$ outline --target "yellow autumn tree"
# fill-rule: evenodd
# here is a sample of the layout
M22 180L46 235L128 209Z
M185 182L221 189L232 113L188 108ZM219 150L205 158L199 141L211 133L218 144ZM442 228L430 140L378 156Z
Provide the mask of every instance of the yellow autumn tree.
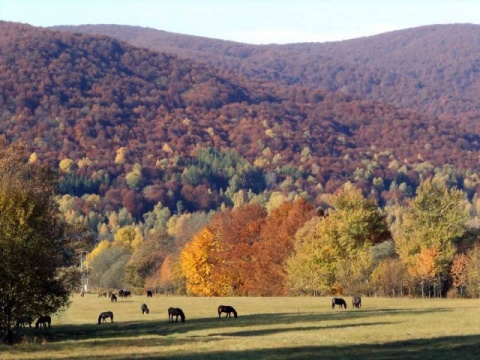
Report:
M134 244L137 235L134 227L132 226L126 226L121 228L115 233L114 238L114 243L122 245L130 249L132 249L132 244Z
M366 284L367 279L373 269L372 259L368 252L371 246L383 242L391 236L385 218L373 201L365 198L358 189L351 187L345 187L342 191L329 197L330 208L327 216L314 217L298 230L295 236L294 252L287 262L290 288L296 292L318 293L323 295L340 292L350 286L354 292L353 286L341 282L349 276L340 276L338 269L347 265L351 270L344 269L345 275L349 272L360 271L361 281ZM346 265L345 260L350 260Z
M420 281L420 285L423 297L424 288L431 281L426 282L421 280L426 268L422 270L421 267L431 266L428 264L423 265L418 262L422 260L429 261L431 256L435 255L435 291L440 291L449 280L449 270L456 252L456 241L464 236L466 229L465 223L467 216L464 204L466 195L460 190L448 187L442 179L435 178L423 181L418 188L415 198L411 199L405 207L401 209L396 225L397 229L394 238L396 250L401 260L409 270L410 274L416 274L416 279Z
M117 153L115 159L115 163L118 164L124 164L126 160L127 152L128 154L128 149L125 147L119 147L121 148L117 149Z
M36 163L38 159L38 157L36 153L37 152L33 152L33 154L32 152L29 158L29 162L32 163Z
M88 262L92 262L102 251L111 247L111 243L109 241L105 240L101 241L97 244L97 245L86 257Z
M142 230L139 226L135 226L134 229L134 237L131 243L131 247L133 251L135 251L141 247L144 242L144 237L142 231Z
M75 166L75 165L74 161L68 158L63 158L59 163L59 170L62 172L67 173L71 173L73 170Z
M198 234L194 237L192 241L186 244L180 255L182 272L185 275L187 292L192 295L203 296L214 296L223 295L215 287L210 277L215 264L215 254L218 250L219 245L215 238L213 231L207 226Z

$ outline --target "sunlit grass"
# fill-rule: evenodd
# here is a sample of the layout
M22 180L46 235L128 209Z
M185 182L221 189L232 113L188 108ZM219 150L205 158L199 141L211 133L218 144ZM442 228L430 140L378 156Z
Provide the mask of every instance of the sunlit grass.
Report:
M411 359L472 358L480 356L480 300L363 298L362 309L352 310L348 299L348 310L331 309L330 298L315 297L251 298L246 297L234 298L156 297L136 296L113 303L107 298L99 298L92 293L83 298L75 296L69 309L52 317L52 329L48 333L26 328L25 343L12 346L0 346L0 359L162 359L224 359L228 358L245 359L310 359L327 358L334 359L357 358L379 359L400 358ZM186 323L168 323L167 309L171 306L182 308L186 315ZM219 304L234 306L240 315L237 319L219 318L216 310ZM97 325L98 313L109 310L114 312L114 322ZM150 309L150 314L142 315L140 307L145 302Z

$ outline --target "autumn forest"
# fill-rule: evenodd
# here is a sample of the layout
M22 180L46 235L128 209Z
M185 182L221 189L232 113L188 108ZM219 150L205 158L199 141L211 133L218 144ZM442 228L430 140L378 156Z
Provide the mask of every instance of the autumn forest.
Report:
M100 289L130 288L140 293L146 290L202 296L254 296L354 294L392 296L480 297L480 170L480 103L476 96L480 87L480 41L479 25L447 25L416 28L360 39L321 44L249 45L126 26L90 26L43 28L0 21L0 132L8 144L23 143L29 147L29 162L41 164L55 172L58 206L69 223L85 228L89 235L80 252L88 254L81 266L88 269L89 286Z

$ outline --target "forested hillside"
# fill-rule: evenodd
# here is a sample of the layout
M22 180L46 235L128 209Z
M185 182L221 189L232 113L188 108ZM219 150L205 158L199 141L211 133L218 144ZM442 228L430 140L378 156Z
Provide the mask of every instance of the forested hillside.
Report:
M231 196L242 188L260 192L266 189L278 189L284 181L290 182L288 190L305 191L313 201L321 189L332 192L346 180L355 180L353 173L376 153L382 153L375 176L389 183L396 177L385 170L393 158L414 162L420 159L434 165L453 164L460 169L470 169L477 162L478 138L436 118L403 111L382 103L376 103L337 93L266 83L259 84L247 78L220 76L211 68L165 54L135 48L107 37L63 33L4 22L2 26L2 64L1 131L8 139L29 141L38 160L60 165L63 174L62 192L78 195L93 192L105 197L114 209L123 203L137 219L159 201L174 210L179 200L187 210L209 210L231 201ZM224 160L212 167L211 156Z
M383 101L368 99L338 86L326 87L307 81L307 72L324 80L323 72L333 79L336 67L324 59L314 65L289 52L290 46L258 47L201 39L205 46L231 46L232 58L245 60L260 49L269 60L283 64L278 68L268 62L236 63L242 71L233 71L223 57L208 63L184 58L172 48L158 51L135 47L112 37L51 30L13 23L0 22L0 131L10 143L25 142L31 149L30 161L43 164L58 172L58 205L69 222L87 227L95 239L95 246L88 250L92 284L105 288L133 287L138 290L147 287L200 295L271 295L352 291L417 294L421 280L422 290L444 295L454 282L452 264L473 268L478 220L480 133L448 117L401 108ZM429 237L413 231L428 221ZM395 88L398 96L417 99L421 98ZM416 206L412 199L423 193L426 200ZM297 78L289 80L297 66L304 66ZM352 272L360 274L356 284L348 283ZM409 239L425 239L409 249ZM308 278L310 272L304 266L316 268L315 278ZM433 214L430 220L409 213ZM433 264L427 274L421 273L426 263ZM389 281L394 278L402 279L408 286ZM455 264L454 255L466 256ZM291 45L299 51L308 45ZM199 44L194 53L204 51ZM359 67L350 74L355 78Z
M480 60L480 26L467 24L434 25L395 31L374 36L337 42L258 46L177 34L147 28L111 25L89 25L58 28L64 30L94 34L103 34L126 41L138 46L171 53L210 64L220 69L238 72L256 79L271 80L285 84L301 84L316 88L338 91L368 99L381 100L403 108L444 117L478 132L479 102L476 96L480 88L479 72Z

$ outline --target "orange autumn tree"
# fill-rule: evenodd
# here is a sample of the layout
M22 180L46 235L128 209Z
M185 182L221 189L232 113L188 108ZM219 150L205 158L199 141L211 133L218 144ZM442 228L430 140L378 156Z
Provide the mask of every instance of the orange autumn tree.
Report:
M468 269L470 265L470 261L468 256L462 253L458 253L460 254L456 254L453 260L451 269L450 271L455 289L463 296L465 287L466 287L468 279Z
M255 281L251 284L250 291L251 294L266 296L285 295L287 292L286 283L287 275L285 261L292 253L294 246L294 239L296 231L301 227L317 213L312 205L303 199L299 199L292 202L284 202L277 208L271 211L270 215L265 219L265 223L261 230L261 237L258 243L254 245L256 255L256 261L252 264L253 268Z
M255 282L253 268L253 264L258 260L253 245L259 241L261 230L267 213L259 204L251 204L232 210L227 208L214 216L210 223L185 246L181 253L181 266L186 279L187 292L193 295L208 296L247 295Z
M145 288L161 288L166 292L180 295L186 293L185 282L185 277L182 271L181 264L180 254L174 253L170 253L165 258L162 264L152 276L148 277L145 283Z
M219 259L217 259L218 266L212 272L212 278L218 287L222 287L226 295L235 295L246 296L251 295L251 290L257 280L255 277L254 265L262 255L257 252L255 246L261 238L261 231L265 221L267 214L264 208L257 204L248 204L248 205L236 208L232 210L226 210L216 216L212 221L211 225L215 232L220 244Z
M439 252L434 248L422 248L418 254L414 255L413 259L413 263L408 269L410 273L413 277L419 281L421 287L421 291L422 299L425 295L425 288L430 289L430 286L435 278L437 274L438 263L439 257Z

